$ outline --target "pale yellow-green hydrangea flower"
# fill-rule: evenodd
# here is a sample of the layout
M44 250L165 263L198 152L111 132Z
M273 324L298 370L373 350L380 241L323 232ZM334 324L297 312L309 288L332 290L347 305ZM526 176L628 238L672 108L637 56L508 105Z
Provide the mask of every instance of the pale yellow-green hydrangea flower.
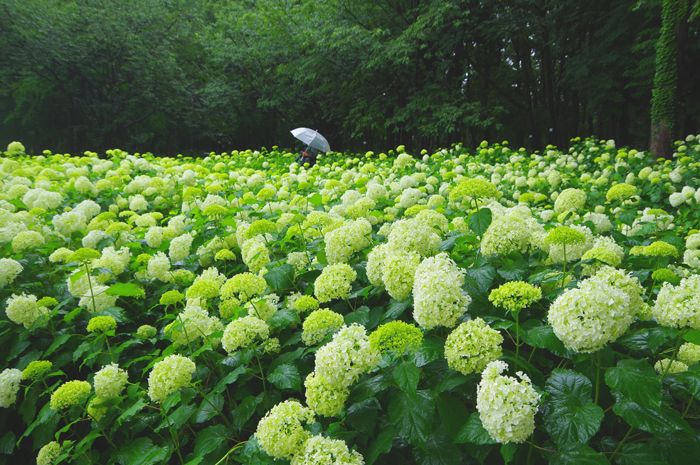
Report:
M187 357L176 355L170 355L163 360L155 364L149 375L148 382L148 394L151 400L158 403L163 402L170 395L185 387L189 386L196 368L195 363Z

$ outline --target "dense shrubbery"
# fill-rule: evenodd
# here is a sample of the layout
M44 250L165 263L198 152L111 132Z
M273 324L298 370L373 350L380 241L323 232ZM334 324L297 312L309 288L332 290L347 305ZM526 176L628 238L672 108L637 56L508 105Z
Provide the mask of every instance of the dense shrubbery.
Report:
M0 463L61 463L174 464L273 463L312 464L613 463L693 463L700 448L700 300L700 191L694 190L700 175L700 142L690 135L669 161L655 161L642 151L616 147L613 141L574 140L568 152L549 147L542 154L510 149L507 143L479 146L474 153L460 146L416 158L399 148L386 154L330 154L311 169L297 166L292 153L247 151L193 158L159 158L116 150L77 157L61 154L25 155L23 145L13 142L0 160L0 342L3 364L0 379Z

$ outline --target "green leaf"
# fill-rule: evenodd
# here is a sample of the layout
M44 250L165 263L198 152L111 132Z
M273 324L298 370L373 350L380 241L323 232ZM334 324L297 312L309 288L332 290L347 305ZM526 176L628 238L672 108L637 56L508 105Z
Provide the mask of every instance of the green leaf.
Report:
M513 280L522 280L526 276L528 269L528 261L523 255L512 255L501 258L500 264L497 268L497 273L503 278L510 281Z
M269 326L274 330L278 330L285 329L291 327L300 323L300 318L296 311L288 309L284 309L276 312L272 315L268 321Z
M117 283L110 286L105 292L109 295L116 296L141 298L145 296L145 292L143 288L137 284L131 283Z
M637 465L641 464L648 465L667 465L668 463L663 457L658 448L651 444L647 443L634 443L630 444L624 444L621 449L617 460L620 465Z
M231 384L237 380L241 375L248 371L245 366L239 366L220 380L216 385L211 391L211 393L221 393L225 390L227 385Z
M411 361L404 361L393 370L393 377L400 389L407 393L412 394L416 392L420 377L420 369Z
M690 367L686 372L678 373L671 376L677 380L684 385L695 398L700 399L700 364L696 364Z
M251 395L244 398L238 406L233 411L233 426L237 431L241 431L253 415L256 409L263 399L264 394L260 394L256 397Z
M169 455L169 449L166 447L162 447L154 445L151 439L146 437L142 437L127 442L116 452L115 457L118 462L133 465L152 465L163 461L167 459Z
M411 444L418 445L423 444L430 435L435 406L433 399L430 392L426 390L421 390L412 395L402 392L393 397L389 403L388 412L389 420L396 429L398 436L407 439Z
M665 405L650 408L643 406L624 396L616 392L616 402L613 407L613 412L624 419L629 425L644 431L657 434L662 433L669 433L681 431L692 431L691 427L685 421L677 411Z
M510 463L514 457L518 449L518 445L513 443L509 443L505 444L502 444L499 449L501 456L506 464Z
M350 325L356 323L365 326L367 326L369 322L369 317L370 311L369 307L365 306L361 306L356 310L352 312L345 315L344 320L347 325Z
M560 340L555 335L551 326L547 325L538 325L523 332L523 340L530 346L541 349L546 349L558 356L564 356L569 353L566 348Z
M201 402L195 416L195 423L203 423L217 416L222 409L224 404L224 396L221 394L214 394L212 395L207 395Z
M14 433L8 430L0 439L0 454L7 455L12 454L15 445L16 437Z
M441 338L435 335L431 335L424 338L422 346L416 354L415 358L417 367L421 367L424 366L431 362L442 358L444 349L444 339Z
M609 465L609 462L605 456L605 455L587 446L581 446L583 447L561 451L551 459L550 465Z
M469 218L469 226L472 231L478 236L482 236L485 232L491 223L492 219L492 211L488 208L482 208L477 212L473 213Z
M644 360L635 360L628 359L619 361L616 367L609 368L605 374L605 382L614 393L618 393L642 407L652 408L661 406L661 381L655 370Z
M566 445L585 444L597 433L604 415L603 409L592 402L592 384L588 378L572 370L554 369L546 382L545 389L549 396L545 403L545 414L544 421L545 427L554 441L560 445Z
M130 406L130 407L123 411L121 415L117 419L117 424L122 424L142 410L147 404L144 399L140 398Z
M455 442L459 444L467 443L481 445L488 445L497 443L484 428L481 421L478 413L476 412L470 414L467 420L458 433Z
M384 427L372 442L365 457L367 465L372 465L380 455L387 453L392 449L395 432L391 427Z
M195 455L202 457L212 452L225 442L227 437L228 433L224 425L219 424L210 426L198 432L197 432L195 441L194 450Z
M438 397L436 402L441 426L452 442L455 439L461 428L464 422L464 418L469 417L469 411L464 400L452 394L444 393Z
M397 319L412 305L408 299L407 301L392 301L389 305L383 316L383 321L392 321Z
M280 389L289 389L297 391L301 391L301 377L298 369L294 365L288 364L283 364L278 366L267 375L267 379L273 384Z
M683 334L683 338L685 341L700 345L700 330L696 329L689 329Z
M271 289L277 292L283 291L292 288L294 285L294 277L295 271L293 266L289 264L284 264L272 269L265 274L264 278Z
M617 343L621 344L627 348L635 351L644 352L650 354L654 354L665 344L671 340L677 335L677 330L670 328L657 326L650 328L641 328L635 331L630 331L618 340Z
M496 270L492 265L487 264L474 268L470 268L465 271L465 276L464 289L474 298L480 297L488 303L488 293L497 275Z

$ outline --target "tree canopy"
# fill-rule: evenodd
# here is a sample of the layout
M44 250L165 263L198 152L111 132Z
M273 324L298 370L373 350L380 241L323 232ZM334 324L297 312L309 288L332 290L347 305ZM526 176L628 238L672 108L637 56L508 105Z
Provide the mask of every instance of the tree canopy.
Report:
M508 139L514 144L540 148L548 143L563 144L572 136L591 134L628 144L645 145L649 142L651 92L655 71L655 48L661 28L661 0L586 1L564 0L350 0L121 0L0 0L0 139L20 139L35 150L46 147L72 151L118 147L167 153L219 150L253 146L292 145L289 129L298 126L315 127L330 139L333 148L350 150L381 149L403 143L412 148L445 146L456 141L474 144L485 138ZM682 20L681 42L678 48L677 135L700 129L700 87L691 70L700 69L700 28L695 5Z

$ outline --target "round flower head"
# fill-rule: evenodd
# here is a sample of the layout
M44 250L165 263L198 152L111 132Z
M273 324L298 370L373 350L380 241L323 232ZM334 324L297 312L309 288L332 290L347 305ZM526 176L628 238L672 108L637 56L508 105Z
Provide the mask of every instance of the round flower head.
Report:
M164 328L165 334L177 345L186 345L195 341L201 338L205 339L212 334L223 329L223 325L218 318L209 315L207 311L203 309L198 304L188 304L184 310L180 312L175 320Z
M103 398L97 397L93 397L88 404L86 410L89 417L95 421L99 422L109 411L110 399Z
M383 277L383 271L384 261L390 247L386 244L380 244L371 249L371 250L368 254L366 268L366 274L369 281L373 286L380 288L384 288Z
M234 276L226 281L221 289L221 297L224 299L230 299L235 298L242 302L246 302L251 299L258 296L262 296L267 288L267 284L264 278L251 273L241 273Z
M291 308L299 314L307 313L319 309L319 302L313 297L308 295L294 294L289 299Z
M259 422L256 430L255 435L262 449L270 456L280 459L289 459L303 450L304 445L311 435L308 431L304 430L304 425L315 422L313 411L301 405L297 400L286 400L273 407Z
M407 352L417 351L421 347L423 339L423 334L421 330L414 325L399 320L395 320L381 325L369 335L370 344L373 349L383 354L389 354L402 355Z
M30 329L36 325L44 322L45 317L49 314L49 310L45 307L39 305L36 296L24 294L18 295L12 295L7 301L7 305L5 311L8 319L17 324L22 324L25 328Z
M350 292L352 288L352 284L357 277L356 272L348 265L343 263L326 266L322 271L314 283L314 294L321 304L335 299L341 299L349 297Z
M235 255L231 250L227 249L221 249L216 253L214 258L216 262L221 262L234 261L236 260L236 256Z
M226 280L225 276L221 275L216 268L212 267L206 270L199 276L195 279L191 286L187 289L186 293L188 299L198 298L207 299L211 299L219 296L220 290Z
M636 187L632 185L624 183L614 184L606 193L606 198L609 202L616 201L623 201L628 199L636 195L637 191Z
M661 325L678 328L688 328L700 329L700 275L692 275L681 280L679 285L675 286L668 283L664 283L657 297L655 304L652 309L653 318Z
M330 342L322 347L316 352L315 363L315 369L316 375L335 385L351 386L361 375L374 369L380 360L380 353L371 347L364 327L358 324L354 324L338 331Z
M623 270L619 270L608 266L603 266L598 272L587 281L594 286L598 283L602 286L607 285L620 290L627 294L631 313L643 319L649 319L651 310L649 306L644 300L644 291L637 278L632 276Z
M137 337L144 339L148 339L153 337L157 334L157 330L155 327L145 324L147 325L140 325L136 332Z
M397 300L406 300L411 294L414 280L415 272L421 260L417 252L408 252L390 248L387 252L383 262L382 273L382 280L387 291L391 297Z
M446 253L442 253L433 257L427 258L422 261L416 270L413 289L414 301L414 309L413 316L417 323L424 329L431 329L439 326L452 327L456 325L457 321L466 311L471 299L462 289L464 281L464 273Z
M12 239L11 243L13 252L18 253L25 252L39 247L45 243L44 237L39 232L33 231L21 231Z
M654 365L654 368L658 373L663 375L668 374L673 374L680 373L684 372L688 370L688 365L680 361L666 358L657 361Z
M341 385L331 384L321 377L316 376L313 372L307 376L305 383L305 391L306 401L308 405L316 414L327 417L337 416L343 410L345 402L349 395L349 391L348 387Z
M36 458L36 465L55 465L62 452L62 448L60 444L55 441L51 441L43 446L39 451Z
M349 222L336 229L325 234L324 239L326 256L329 264L344 263L348 262L352 255L370 245L371 240L372 226L366 218L361 218L354 221Z
M516 253L520 253L526 251L531 243L531 238L530 229L526 220L518 215L512 214L508 214L500 216L495 216L483 235L480 247L483 254L487 256L501 256Z
M159 301L160 304L165 306L174 305L184 300L185 298L184 294L177 290L170 290L162 294Z
M486 199L496 199L499 195L497 188L490 182L484 179L476 178L472 178L461 182L450 191L449 196L450 203L459 208L465 208L474 207L473 202Z
M597 351L609 343L614 341L626 331L634 318L634 314L630 307L630 300L628 294L624 291L615 287L599 282L591 282L587 280L579 284L579 288L567 290L554 301L550 307L548 314L548 321L557 337L563 342L566 347L577 352L589 353Z
M493 329L480 317L461 324L448 335L445 344L444 353L449 367L465 375L482 371L487 364L499 358L502 354L502 348L503 338L498 331Z
M242 259L252 274L253 273L259 273L270 261L270 253L266 245L266 241L261 234L245 241L241 247L241 253Z
M163 360L155 364L149 375L148 382L148 394L151 400L158 403L163 402L170 395L185 387L189 386L196 368L195 363L187 357L176 355L170 355Z
M545 243L549 245L574 246L584 243L586 239L584 233L572 227L566 226L559 226L549 231L545 239Z
M681 279L674 271L668 268L659 268L653 272L651 276L654 281L662 283L667 282L673 285L678 285Z
M116 329L117 324L115 319L111 316L97 316L90 319L87 326L87 333L95 333L108 334L113 333Z
M23 268L21 264L13 259L4 258L0 258L0 289L12 283L18 275L22 272Z
M50 409L58 411L65 410L73 406L79 406L84 405L91 393L92 387L87 381L73 380L64 383L53 392L50 399Z
M390 249L416 253L422 257L427 257L436 253L439 249L441 240L435 229L425 222L415 218L411 218L397 221L392 225L387 244Z
M547 234L544 241L545 247L549 247L549 258L555 263L561 263L579 260L587 250L593 246L593 236L591 232L586 226L575 225L571 227L565 226L556 227Z
M93 382L95 390L96 396L102 398L111 398L118 397L128 382L128 375L126 371L122 369L116 364L113 363L105 366L95 374Z
M342 315L327 309L320 309L312 312L304 321L303 326L302 340L306 346L316 345L321 342L327 337L331 335L344 326L344 320Z
M630 255L636 256L659 257L669 257L674 258L679 256L679 250L673 245L663 241L657 241L645 246L635 246L630 249Z
M542 298L541 288L522 281L513 281L504 284L491 291L489 295L489 300L497 307L513 312L517 312L530 306Z
M101 253L93 248L82 247L73 252L69 260L72 262L81 263L88 263L99 258Z
M692 343L685 343L680 346L677 356L678 360L688 365L692 365L700 361L700 345Z
M527 440L532 434L535 426L534 421L538 406L539 396L532 386L529 377L521 371L517 373L518 379L500 374L508 368L507 363L500 361L493 361L484 369L481 380L477 388L477 408L482 424L491 437L500 443L521 443Z
M173 280L173 276L171 272L171 265L168 256L162 252L158 252L152 257L148 261L146 274L149 278L158 280L164 282L169 282Z
M554 209L555 213L574 212L583 208L586 201L586 193L582 190L573 188L569 188L564 190L558 195L554 204Z
M169 258L171 262L176 263L185 260L190 254L190 248L193 241L193 237L189 234L183 234L171 240L169 247Z
M108 287L103 285L94 285L93 283L92 289L87 291L79 300L79 306L87 309L91 312L100 312L115 305L118 298L116 295L111 295L107 293Z
M222 339L222 345L226 352L231 354L242 348L246 348L255 342L263 342L269 338L270 329L266 322L254 316L246 316L237 319L228 324L224 331Z
M50 372L53 366L53 362L46 360L37 360L29 363L22 372L22 380L29 380L33 381L42 379L46 374Z
M364 465L364 459L358 452L349 450L345 442L341 440L331 439L318 435L316 435L307 440L302 451L294 456L291 461L291 465Z
M22 381L22 372L16 369L5 369L0 374L0 408L7 408L15 403L17 394L19 390L21 379Z

